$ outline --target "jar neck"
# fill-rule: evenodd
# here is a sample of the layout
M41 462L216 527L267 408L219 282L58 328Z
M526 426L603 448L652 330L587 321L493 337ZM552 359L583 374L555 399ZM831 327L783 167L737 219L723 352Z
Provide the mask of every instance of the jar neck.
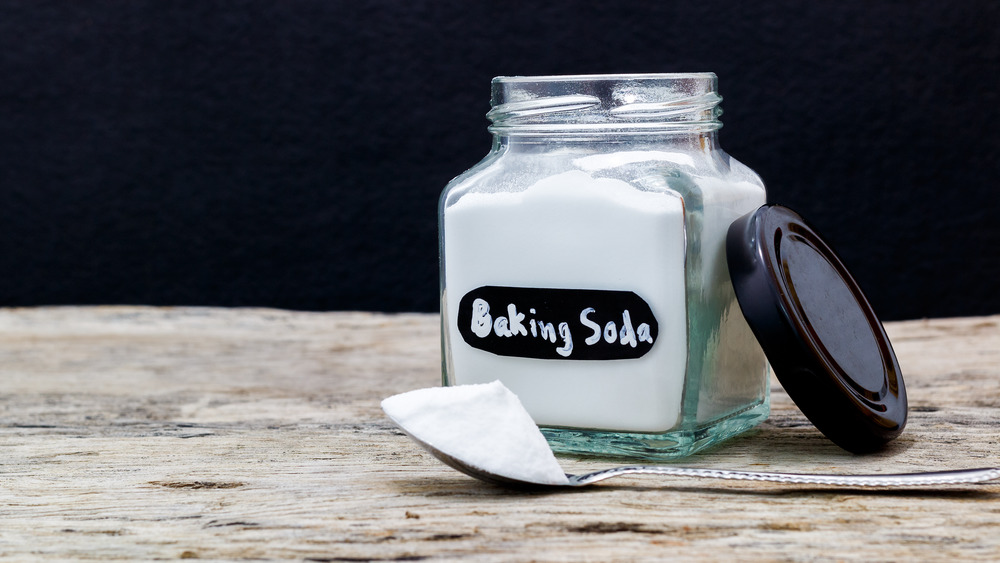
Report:
M640 134L624 132L589 132L585 134L570 134L566 133L548 134L539 133L530 135L510 134L503 132L493 131L493 150L517 153L543 153L560 150L579 152L606 152L619 147L623 150L673 150L694 153L705 153L722 152L716 131L692 132L655 133L651 132Z
M511 143L551 142L555 141L576 142L619 139L631 142L674 142L703 144L715 142L715 133L722 125L718 118L722 113L715 74L710 73L687 74L605 75L522 77L496 77L492 84L492 109L487 115L492 124L489 128L496 138Z

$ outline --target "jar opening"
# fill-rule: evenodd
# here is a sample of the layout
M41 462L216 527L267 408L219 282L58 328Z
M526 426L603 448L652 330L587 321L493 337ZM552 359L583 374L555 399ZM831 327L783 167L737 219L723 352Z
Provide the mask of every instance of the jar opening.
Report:
M721 98L717 92L717 76L713 73L684 73L680 74L647 74L540 76L534 77L495 77L492 83L492 109L486 116L493 122L490 131L499 135L576 134L580 133L687 131L697 132L714 131L720 128Z
M717 80L717 75L712 72L687 72L685 73L638 73L604 74L554 75L520 76L498 76L493 78L492 83L543 82L598 81L618 81L631 80L635 81L660 80L683 80L687 79L710 80L714 84Z

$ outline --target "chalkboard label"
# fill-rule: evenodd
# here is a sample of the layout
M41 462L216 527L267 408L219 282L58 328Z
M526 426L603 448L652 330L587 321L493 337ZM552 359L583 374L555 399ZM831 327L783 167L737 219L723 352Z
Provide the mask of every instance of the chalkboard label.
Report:
M648 304L634 292L624 291L483 286L469 292L461 299L457 319L459 331L466 343L475 348L499 355L541 359L566 360L611 360L640 358L651 349L657 339L657 322Z

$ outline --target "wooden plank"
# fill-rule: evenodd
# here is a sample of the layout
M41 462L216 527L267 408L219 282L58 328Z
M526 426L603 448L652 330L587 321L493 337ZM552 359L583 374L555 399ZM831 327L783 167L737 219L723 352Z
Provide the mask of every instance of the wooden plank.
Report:
M308 560L640 561L669 559L1000 559L1000 484L966 485L945 490L869 491L641 476L617 479L586 490L543 493L514 492L479 483L444 466L414 446L383 417L377 402L392 393L439 384L437 316L352 313L307 313L254 309L70 307L0 310L0 558L145 560L174 558ZM1000 316L891 323L888 328L905 374L912 408L908 429L887 451L865 457L840 451L814 430L774 382L772 417L756 431L685 461L685 465L789 471L892 472L955 467L1000 466ZM561 458L570 472L609 465L605 460Z

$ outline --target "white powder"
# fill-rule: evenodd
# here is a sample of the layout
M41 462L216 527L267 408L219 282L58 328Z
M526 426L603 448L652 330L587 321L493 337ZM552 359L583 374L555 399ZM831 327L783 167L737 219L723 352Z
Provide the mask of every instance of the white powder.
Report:
M688 175L666 182L667 175L651 174L631 183L598 175L619 167L651 161L670 169L691 165L691 156L660 151L634 151L577 158L579 169L552 175L525 187L501 192L477 191L477 181L444 208L445 297L443 311L450 339L447 354L450 383L462 385L500 380L517 396L540 426L635 432L666 432L680 424L688 364L688 296L697 295L729 304L722 327L698 353L706 366L697 408L698 421L708 421L759 399L767 379L760 376L765 362L734 301L725 260L725 238L731 221L764 203L764 193L754 173L734 160L728 177ZM648 304L658 324L658 335L649 352L639 358L606 360L559 360L504 356L470 346L458 332L459 306L464 295L483 286L632 291ZM687 251L699 265L690 279L685 274ZM490 305L498 316L509 304L497 302ZM572 334L577 349L588 333ZM682 200L682 192L700 194L689 202ZM719 321L708 318L698 326Z
M645 432L665 431L679 423L687 352L685 304L685 243L683 202L677 193L642 191L621 180L594 177L580 170L550 176L516 193L467 193L444 211L446 316L452 336L449 351L454 384L486 383L498 378L517 395L539 425ZM468 292L482 286L632 291L648 303L659 326L659 336L648 353L637 359L603 361L551 360L500 356L468 346L456 330L460 299ZM587 334L576 334L574 339L579 347ZM490 304L502 311L507 303Z
M421 389L389 397L381 402L384 412L397 424L413 436L451 456L491 473L538 484L560 485L568 483L567 479L542 434L516 396L498 381L486 384L467 385Z

